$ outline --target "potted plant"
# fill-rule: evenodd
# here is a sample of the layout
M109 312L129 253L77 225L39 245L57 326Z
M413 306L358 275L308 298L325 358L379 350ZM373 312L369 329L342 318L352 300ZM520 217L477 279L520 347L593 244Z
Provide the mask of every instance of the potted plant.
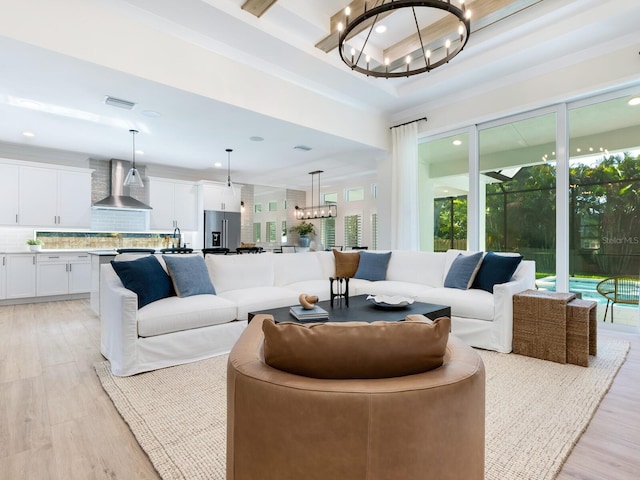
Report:
M304 247L309 247L310 241L309 235L315 235L315 228L312 222L308 222L303 220L303 221L296 225L290 228L290 232L299 234L299 246Z
M42 240L38 239L30 239L26 242L29 246L31 251L40 251L44 243Z

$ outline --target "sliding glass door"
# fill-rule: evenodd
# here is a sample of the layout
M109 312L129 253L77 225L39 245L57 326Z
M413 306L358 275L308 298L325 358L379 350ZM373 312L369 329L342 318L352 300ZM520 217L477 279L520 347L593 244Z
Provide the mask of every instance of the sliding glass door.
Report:
M600 302L599 315L602 320L606 311L607 321L619 324L638 325L638 278L640 271L640 105L630 104L631 96L622 96L593 103L579 103L569 110L570 156L570 261L569 265L572 288L583 292L583 297ZM615 304L607 306L612 300L616 300Z
M481 244L485 250L520 253L527 259L536 261L537 276L550 288L555 289L556 242L556 113L548 113L479 128L479 192L482 215L480 224Z

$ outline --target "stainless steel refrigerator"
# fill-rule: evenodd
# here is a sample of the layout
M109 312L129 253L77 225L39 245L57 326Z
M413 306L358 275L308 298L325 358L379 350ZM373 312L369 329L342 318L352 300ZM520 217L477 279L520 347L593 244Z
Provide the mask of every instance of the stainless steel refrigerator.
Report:
M237 212L213 211L204 211L204 244L205 248L214 248L219 247L224 248L228 248L233 251L240 246L241 230L241 214Z

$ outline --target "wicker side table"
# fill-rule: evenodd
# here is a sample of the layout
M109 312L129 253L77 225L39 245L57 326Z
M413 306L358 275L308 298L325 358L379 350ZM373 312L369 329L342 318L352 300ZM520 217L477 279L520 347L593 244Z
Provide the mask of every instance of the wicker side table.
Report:
M567 363L585 366L589 366L589 355L597 355L597 329L596 314L597 302L593 301L574 299L567 304L567 318L566 322L567 342Z
M562 363L566 363L567 357L567 338L566 327L567 303L575 298L575 294L533 290L527 290L513 296L513 353Z

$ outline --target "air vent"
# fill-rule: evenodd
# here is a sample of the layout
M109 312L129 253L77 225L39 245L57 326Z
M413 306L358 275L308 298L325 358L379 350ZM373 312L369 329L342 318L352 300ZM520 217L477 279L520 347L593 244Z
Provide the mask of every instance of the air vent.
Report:
M109 96L106 96L104 102L107 106L108 105L129 110L132 110L136 104L133 102L128 101Z
M311 151L312 149L311 147L304 145L298 145L293 148L295 149L305 151Z

